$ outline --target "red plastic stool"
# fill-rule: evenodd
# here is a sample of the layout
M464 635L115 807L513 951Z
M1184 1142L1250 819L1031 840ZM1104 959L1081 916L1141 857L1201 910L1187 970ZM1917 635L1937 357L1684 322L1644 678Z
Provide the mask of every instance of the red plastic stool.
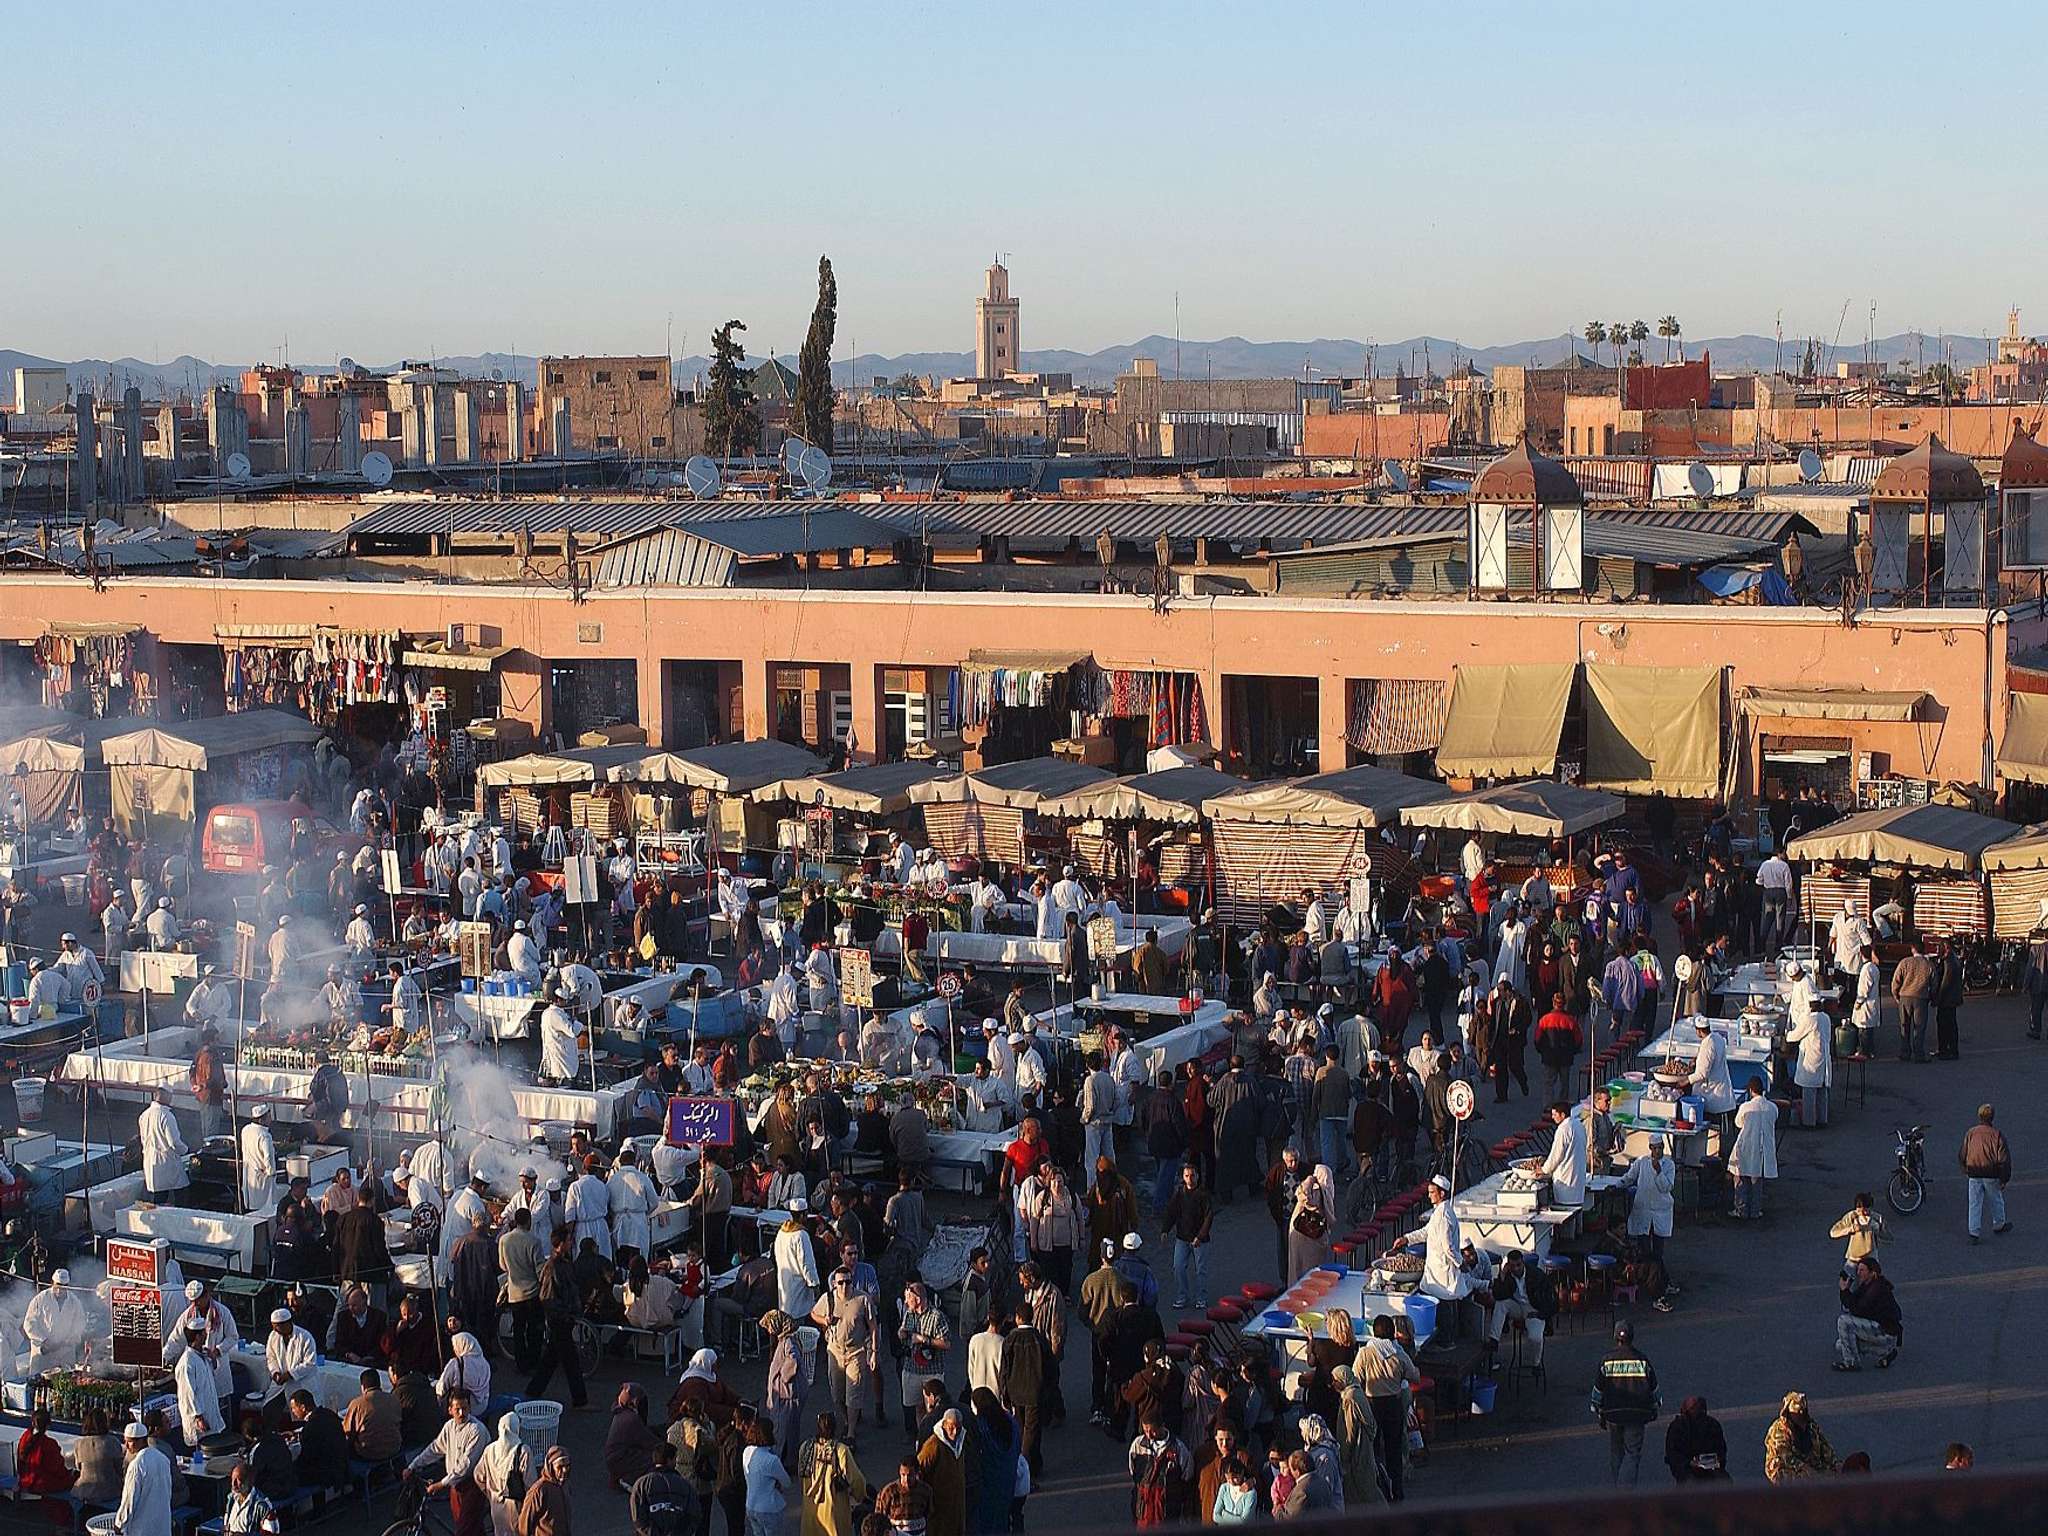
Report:
M1170 1340L1165 1344L1165 1352L1168 1357L1177 1361L1186 1361L1193 1355L1193 1349L1189 1344Z
M1263 1282L1251 1282L1244 1285L1241 1293L1247 1301L1257 1304L1263 1309L1263 1304L1271 1301L1280 1294L1278 1286Z

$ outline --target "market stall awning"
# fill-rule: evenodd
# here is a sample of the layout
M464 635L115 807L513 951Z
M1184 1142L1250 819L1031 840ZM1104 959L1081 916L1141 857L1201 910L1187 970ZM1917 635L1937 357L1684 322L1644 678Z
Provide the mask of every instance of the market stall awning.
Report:
M1201 810L1210 820L1352 828L1376 827L1394 822L1406 808L1446 799L1453 793L1446 786L1373 766L1360 766L1281 783L1249 788L1205 802Z
M81 743L66 741L54 735L23 737L0 743L0 779L19 773L78 773L85 767L86 749Z
M818 773L826 765L808 749L773 739L712 745L678 752L650 752L644 748L626 749L633 755L607 770L612 782L667 784L703 789L728 795L745 795L776 780Z
M645 745L647 740L645 728L637 723L629 722L619 722L588 729L579 734L577 741L578 747L592 747L610 745Z
M2038 869L2048 870L2048 823L2035 823L2014 829L2014 835L1986 848L1981 856L1982 868L1991 871Z
M926 780L909 789L911 801L920 804L976 802L1026 810L1039 810L1043 803L1112 777L1102 769L1060 758L1039 757L999 765L973 772Z
M1092 653L1085 650L1018 650L976 649L970 651L962 666L964 671L1060 672L1090 660Z
M1721 669L1589 664L1585 665L1586 762L1584 784L1623 793L1647 794L1658 791L1674 797L1710 798L1719 793L1721 764Z
M235 756L282 746L315 742L325 734L317 724L284 711L264 709L175 723L164 723L106 738L101 744L101 756L108 766L150 766L205 771Z
M494 741L521 741L531 739L534 734L531 722L515 717L502 717L474 721L462 727L465 732L477 740Z
M1043 801L1038 808L1042 814L1063 817L1148 821L1187 826L1198 825L1204 802L1251 787L1245 780L1208 766L1190 765L1139 774L1095 784Z
M1753 716L1848 721L1910 722L1919 718L1929 696L1922 690L1883 691L1856 687L1822 688L1749 687L1743 690L1738 704L1742 713Z
M1456 671L1444 729L1435 757L1437 770L1449 778L1485 778L1543 776L1555 773L1561 732L1576 670L1574 665L1459 666Z
M477 775L480 784L491 787L523 786L528 787L603 782L614 767L645 756L645 748L638 745L617 745L606 747L572 749L554 753L532 753L480 766Z
M478 672L491 672L500 659L518 648L512 645L451 647L442 639L428 639L412 643L402 652L402 665L418 668Z
M1400 818L1407 825L1521 836L1554 838L1572 836L1623 816L1626 802L1617 796L1551 780L1536 780L1522 783L1497 785L1447 800L1405 809Z
M860 766L830 775L812 775L776 780L751 791L750 798L758 802L788 800L802 806L821 805L836 811L879 816L902 814L910 809L912 787L932 779L953 776L955 769L935 762L907 761Z
M1786 849L1788 858L1808 862L1868 862L1934 870L1975 871L1986 849L2018 837L2026 828L1959 807L1924 804L1868 811L1853 815L1791 840Z
M2005 733L1999 744L1996 759L1996 770L2007 779L2036 784L2048 784L2048 696L2013 692L2009 697L2009 711Z

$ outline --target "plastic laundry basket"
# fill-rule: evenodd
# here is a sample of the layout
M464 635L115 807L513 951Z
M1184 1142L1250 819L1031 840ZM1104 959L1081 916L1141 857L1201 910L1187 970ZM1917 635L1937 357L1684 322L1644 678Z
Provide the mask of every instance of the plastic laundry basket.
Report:
M537 1454L543 1453L557 1444L561 1419L564 1411L561 1403L549 1400L528 1400L517 1405L513 1411L518 1417L522 1441L529 1450Z
M16 1079L13 1085L18 1119L24 1123L38 1122L42 1118L46 1085L46 1079L33 1076L24 1076Z

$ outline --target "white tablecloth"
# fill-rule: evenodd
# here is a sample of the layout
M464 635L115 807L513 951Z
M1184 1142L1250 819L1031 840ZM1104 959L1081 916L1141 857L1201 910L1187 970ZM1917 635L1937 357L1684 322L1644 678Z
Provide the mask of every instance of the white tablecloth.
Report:
M123 952L119 961L118 987L123 992L138 992L146 989L154 993L174 992L178 980L197 978L201 958L193 953L131 949Z
M315 1367L307 1387L322 1405L338 1413L344 1412L360 1390L361 1367L337 1361L321 1360ZM241 1345L228 1354L237 1388L265 1399L273 1388L264 1351L260 1343L253 1349Z
M140 1037L110 1043L99 1052L75 1052L66 1058L61 1075L66 1081L103 1083L109 1093L132 1099L144 1098L158 1086L169 1087L177 1103L194 1105L186 1085L197 1034L191 1028L180 1026L151 1032L146 1056ZM516 1110L529 1130L551 1121L590 1126L600 1138L608 1135L633 1085L629 1083L597 1091L515 1084L511 1092ZM280 1120L301 1120L312 1077L308 1071L244 1070L230 1074L230 1084L245 1108L255 1101L271 1101ZM372 1098L385 1107L378 1125L416 1133L430 1124L432 1085L428 1080L373 1075L368 1081ZM365 1089L361 1074L349 1075L350 1096L359 1101ZM350 1111L350 1124L360 1124L357 1110Z

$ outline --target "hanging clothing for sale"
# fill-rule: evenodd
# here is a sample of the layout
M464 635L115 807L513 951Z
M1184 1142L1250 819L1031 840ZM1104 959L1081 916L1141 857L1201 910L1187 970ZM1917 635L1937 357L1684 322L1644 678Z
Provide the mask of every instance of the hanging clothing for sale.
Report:
M399 637L393 633L358 632L321 628L302 644L245 643L223 653L223 682L228 712L276 706L296 709L319 724L331 724L352 704L402 702Z

